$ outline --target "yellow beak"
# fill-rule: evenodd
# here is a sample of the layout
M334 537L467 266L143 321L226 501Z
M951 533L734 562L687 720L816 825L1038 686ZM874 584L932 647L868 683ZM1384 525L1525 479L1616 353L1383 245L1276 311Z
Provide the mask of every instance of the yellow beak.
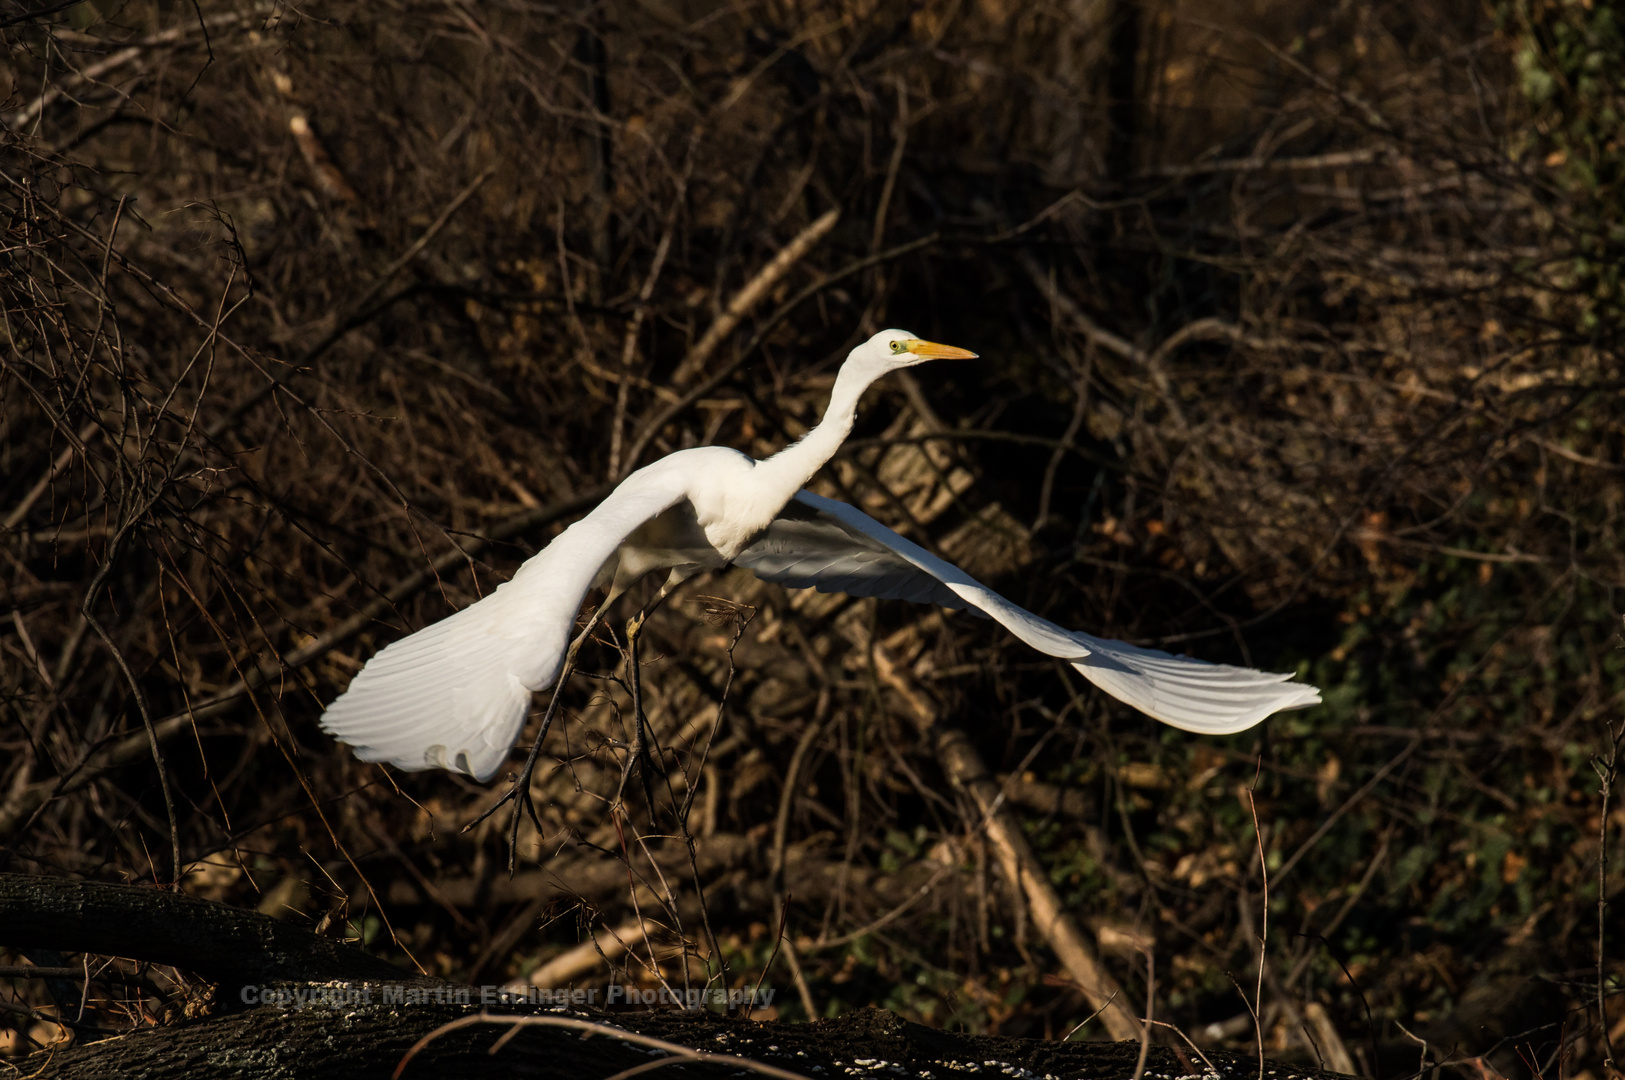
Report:
M979 355L966 349L937 343L914 339L906 343L907 351L926 359L976 359Z

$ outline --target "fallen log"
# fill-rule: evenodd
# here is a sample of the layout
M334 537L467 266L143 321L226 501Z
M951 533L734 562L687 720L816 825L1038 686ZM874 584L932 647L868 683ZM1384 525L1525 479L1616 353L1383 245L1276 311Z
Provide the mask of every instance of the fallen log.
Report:
M872 1008L815 1023L760 1022L640 995L632 1006L614 992L563 1002L535 991L524 1001L501 1000L493 987L476 988L416 977L354 947L252 912L159 889L0 873L0 946L138 958L187 969L219 984L214 1014L43 1051L18 1063L24 1074L46 1079L139 1075L150 1080L259 1080L265 1078L425 1077L478 1074L488 1080L524 1076L610 1077L672 1053L631 1043L628 1032L730 1058L673 1059L672 1069L689 1076L737 1075L765 1063L779 1076L936 1077L953 1074L1127 1080L1135 1075L1141 1043L1058 1042L942 1033ZM1153 1045L1142 1075L1153 1080L1198 1076L1213 1080L1249 1080L1262 1074L1258 1057ZM1335 1074L1267 1062L1268 1080L1311 1080ZM565 1018L592 1031L513 1025Z
M59 952L85 952L161 963L191 971L220 986L222 1000L236 1000L240 987L278 982L417 979L385 961L338 941L261 914L157 888L0 872L0 945L21 949L47 949Z

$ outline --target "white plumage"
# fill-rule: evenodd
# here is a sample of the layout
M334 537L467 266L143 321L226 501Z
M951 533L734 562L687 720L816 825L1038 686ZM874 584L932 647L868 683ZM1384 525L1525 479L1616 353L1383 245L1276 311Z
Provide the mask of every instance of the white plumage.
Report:
M1210 734L1228 734L1247 729L1277 711L1319 703L1318 689L1289 681L1291 676L1205 662L1065 629L1014 604L950 563L937 557L849 505L802 490L761 539L734 560L766 580L822 591L905 599L959 608L994 619L1031 647L1067 661L1094 684L1150 716L1181 729Z
M500 769L523 725L532 693L549 687L560 674L582 603L593 584L609 586L608 604L649 571L670 570L668 588L699 571L735 564L790 587L932 603L992 618L1033 648L1066 660L1101 689L1158 720L1186 730L1220 735L1247 729L1274 712L1318 703L1319 691L1286 675L1218 665L1064 629L1023 609L853 507L800 489L849 434L861 393L881 374L927 360L975 355L889 329L854 349L840 370L825 417L803 440L762 462L727 448L705 447L676 452L630 475L598 506L523 565L512 579L475 604L386 647L370 661L322 717L321 725L365 760L387 762L403 769L447 768L487 781Z
M559 673L580 605L599 571L629 534L683 498L682 455L672 455L631 475L599 505L522 566L514 577L474 604L386 647L372 658L322 717L323 728L351 746L362 760L387 762L404 769L449 768L486 781L499 769L521 730L532 693L549 687ZM731 450L685 451L742 457Z

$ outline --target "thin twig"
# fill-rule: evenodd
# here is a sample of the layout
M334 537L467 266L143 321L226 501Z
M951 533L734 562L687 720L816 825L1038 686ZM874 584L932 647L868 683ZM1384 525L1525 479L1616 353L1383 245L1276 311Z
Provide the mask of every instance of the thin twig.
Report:
M674 384L681 387L699 372L715 350L765 295L833 228L840 218L839 208L832 208L808 225L757 272L755 276L734 294L727 306L678 365L671 377ZM635 463L635 455L629 454L628 465Z
M182 875L182 864L178 820L164 759L146 695L123 652L93 612L98 592L112 570L124 540L132 529L147 515L159 497L156 491L137 512L130 514L110 543L104 560L90 584L80 605L81 615L105 645L126 680L142 721L151 755L156 769L168 820L172 850L172 870L169 886L179 891Z
M1121 989L1114 989L1111 995L1093 1012L1069 1029L1066 1034L1061 1037L1060 1042L1066 1042L1079 1030L1098 1017L1115 1001ZM1073 983L1069 985L1079 985Z
M749 1020L763 982L778 956L785 941L791 895L786 894L780 908L780 915L773 950L764 965L745 1005L744 1018Z
M1599 847L1597 863L1598 887L1597 910L1596 975L1596 1002L1604 1049L1603 1068L1611 1071L1615 1062L1609 1021L1605 1001L1605 962L1608 854L1607 850L1609 805L1613 785L1618 773L1618 759L1621 745L1625 740L1625 721L1616 730L1610 722L1608 726L1610 737L1607 757L1594 756L1590 762L1600 781Z
M1142 1080L1149 1052L1151 1028L1154 1020L1155 982L1155 955L1154 948L1148 946L1145 950L1147 966L1146 1011L1140 1041L1140 1045L1133 1080Z
M1254 794L1262 766L1262 759L1260 755L1253 783L1247 790L1248 802L1255 830L1262 882L1261 930L1259 940L1259 963L1254 1003L1251 1009L1254 1018L1257 1041L1259 1068L1259 1080L1264 1080L1264 1051L1262 1039L1262 992L1267 954L1269 899L1270 882L1265 849L1257 812Z
M674 1055L669 1064L684 1060L740 1068L779 1080L808 1080L806 1076L746 1058L695 1049L602 1023L558 1016L503 1016L482 1012L451 1021L424 1035L404 1055L392 1074L392 1080L399 1080L411 1059L434 1040L453 1031L479 1024L507 1024L516 1028L530 1026L546 1027L583 1032L584 1036L600 1035L619 1041L663 1051ZM504 1039L491 1048L494 1053L506 1044Z
M766 336L803 303L843 280L877 264L902 257L939 242L941 234L934 233L894 246L886 251L855 260L838 270L821 276L783 304L757 326L751 338L733 358L687 391L644 425L642 432L632 443L622 464L623 473L635 468L647 446L665 426L686 409L715 390L747 361Z

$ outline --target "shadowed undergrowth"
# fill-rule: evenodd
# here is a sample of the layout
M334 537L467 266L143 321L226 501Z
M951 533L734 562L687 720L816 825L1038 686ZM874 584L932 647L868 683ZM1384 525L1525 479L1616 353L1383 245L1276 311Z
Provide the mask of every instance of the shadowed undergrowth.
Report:
M1313 1061L1336 1040L1367 1075L1486 1053L1501 1072L1601 1069L1599 1024L1598 865L1605 760L1618 722L1621 455L1614 106L1618 28L1574 7L1361 4L1206 8L1176 0L1060 6L771 3L737 10L650 1L591 5L334 4L317 14L251 3L90 3L5 26L0 474L0 844L7 870L166 884L184 867L183 890L297 920L438 975L489 983L532 974L579 943L645 921L620 977L647 981L683 968L750 986L769 962L782 1017L882 1004L930 1025L1059 1038L1094 1011L1064 978L923 733L931 722L964 729L1018 808L1049 877L1140 1011L1154 956L1156 1012L1204 1045L1249 1046L1266 872L1269 910L1260 1026L1268 1052ZM661 888L631 891L606 803L631 713L616 641L589 647L534 785L542 829L520 830L520 888L507 882L506 814L459 833L495 794L456 777L364 767L319 733L314 719L374 650L484 594L630 469L680 447L715 442L765 456L813 424L847 349L889 324L979 351L984 360L927 367L872 390L852 440L814 487L854 503L1057 623L1220 660L1301 672L1327 702L1220 741L1167 730L1107 700L982 621L903 605L783 591L734 572L691 585L652 621L640 686L696 850ZM91 992L98 1024L153 1023L187 977L158 969ZM60 1037L38 1017L3 1012L11 1053ZM703 607L702 593L756 607L740 634ZM47 987L22 979L7 999L49 1011ZM929 896L856 938L925 883Z

